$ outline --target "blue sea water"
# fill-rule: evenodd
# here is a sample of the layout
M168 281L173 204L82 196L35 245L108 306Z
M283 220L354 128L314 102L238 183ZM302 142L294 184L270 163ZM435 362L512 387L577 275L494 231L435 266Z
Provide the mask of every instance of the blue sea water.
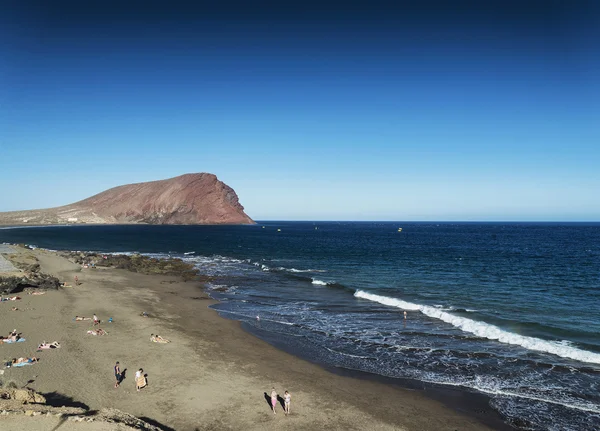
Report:
M224 316L243 321L256 335L278 340L277 344L324 364L386 376L461 387L490 395L490 404L510 423L525 429L586 431L600 428L600 223L441 223L267 222L252 226L80 226L0 229L0 242L35 244L43 248L111 252L139 252L162 256L178 256L197 265L204 273L214 276L207 289L221 302L214 307Z

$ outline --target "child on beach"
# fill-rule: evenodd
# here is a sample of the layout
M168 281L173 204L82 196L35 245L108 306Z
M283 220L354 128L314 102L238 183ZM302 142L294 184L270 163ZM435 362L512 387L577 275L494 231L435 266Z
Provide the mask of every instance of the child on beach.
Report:
M272 388L271 397L271 402L273 413L276 414L275 408L277 403L277 399L278 395L274 387Z
M291 394L286 390L284 395L285 413L286 415L290 413L290 408Z

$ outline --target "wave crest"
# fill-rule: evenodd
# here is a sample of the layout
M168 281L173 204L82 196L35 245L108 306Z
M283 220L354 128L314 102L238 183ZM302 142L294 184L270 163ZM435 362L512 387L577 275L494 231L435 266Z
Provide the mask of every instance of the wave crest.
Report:
M480 337L498 341L506 344L519 345L527 349L545 352L562 357L590 363L600 364L600 354L572 347L567 341L547 341L535 337L525 336L509 332L487 323L453 315L435 307L413 303L394 298L374 294L363 291L357 289L354 296L401 309L419 311L427 316L441 320L462 330L476 335Z

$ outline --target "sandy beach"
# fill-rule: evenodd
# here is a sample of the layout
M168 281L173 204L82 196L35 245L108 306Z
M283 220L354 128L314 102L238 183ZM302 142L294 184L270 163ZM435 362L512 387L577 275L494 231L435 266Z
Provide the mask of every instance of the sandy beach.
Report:
M166 430L273 430L278 429L301 430L335 429L344 430L480 430L505 428L491 411L481 411L481 405L474 404L469 410L462 402L460 408L433 399L422 390L411 390L373 380L340 375L281 351L244 331L238 322L225 319L208 307L214 302L204 292L199 282L183 282L174 277L144 275L116 269L85 269L52 252L37 250L26 252L35 254L43 271L71 284L76 274L82 285L47 292L43 295L21 295L22 300L0 303L0 332L5 335L14 328L23 334L26 342L0 345L3 360L36 355L41 362L26 367L6 369L0 380L34 388L55 405L80 406L94 410L105 407L116 408L139 417ZM286 389L292 394L291 414L286 416L280 404L274 416L265 395L274 387L281 396ZM94 327L90 321L77 322L72 319L77 315L90 317L95 313L102 321L100 327L109 333L103 337L85 334ZM134 373L141 367L148 377L148 386L139 392L135 390ZM124 382L115 390L113 367L117 360L126 372ZM36 352L36 348L41 341L60 342L61 348ZM167 345L150 342L151 332L171 340ZM146 318L139 315L145 311L151 316Z

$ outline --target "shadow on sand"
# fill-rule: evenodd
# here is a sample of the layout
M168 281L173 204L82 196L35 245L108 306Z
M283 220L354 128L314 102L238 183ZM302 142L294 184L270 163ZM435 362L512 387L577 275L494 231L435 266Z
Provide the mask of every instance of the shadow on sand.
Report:
M161 423L153 419L146 417L140 417L140 419L158 428L163 431L176 431L175 429Z
M265 392L264 393L264 397L268 405L270 410L272 410L271 399L270 395ZM284 398L279 395L277 395L277 399L279 403L285 412L285 403Z
M46 404L53 407L71 407L82 408L89 411L89 406L86 404L75 400L71 397L61 394L57 392L51 392L47 393L41 393L46 399Z

